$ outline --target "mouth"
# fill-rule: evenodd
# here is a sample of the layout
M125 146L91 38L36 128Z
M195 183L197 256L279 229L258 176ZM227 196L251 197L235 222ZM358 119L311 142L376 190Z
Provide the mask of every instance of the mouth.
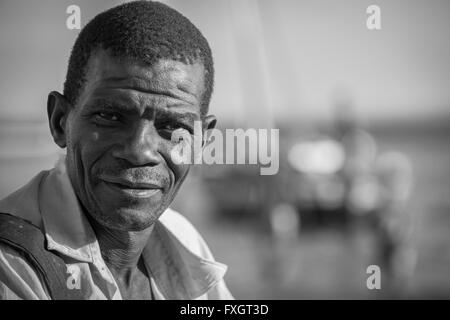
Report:
M142 198L148 198L152 196L161 191L162 191L162 187L156 184L145 182L141 182L131 181L124 179L112 177L101 177L102 182L111 189L115 191L123 194L129 197Z

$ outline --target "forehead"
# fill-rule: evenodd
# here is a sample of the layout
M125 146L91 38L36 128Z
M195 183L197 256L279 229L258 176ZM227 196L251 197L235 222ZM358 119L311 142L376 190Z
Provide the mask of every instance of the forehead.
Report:
M104 98L109 95L132 96L140 100L146 100L151 99L159 101L165 100L182 104L200 107L202 96L205 90L204 76L205 72L204 65L198 62L189 65L179 61L164 59L160 59L151 65L138 61L130 59L114 57L104 50L96 50L92 54L87 67L86 77L86 81L79 100L81 104L94 98Z

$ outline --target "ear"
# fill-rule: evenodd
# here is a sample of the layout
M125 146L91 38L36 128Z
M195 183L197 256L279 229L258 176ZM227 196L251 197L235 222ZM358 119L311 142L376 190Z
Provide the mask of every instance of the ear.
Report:
M47 107L47 111L49 123L50 130L54 140L57 145L62 148L66 148L66 120L71 108L65 97L56 91L51 91L48 96Z
M217 118L213 115L209 115L205 117L203 121L203 134L202 147L203 147L207 144L209 136L208 132L207 131L215 128L217 122Z

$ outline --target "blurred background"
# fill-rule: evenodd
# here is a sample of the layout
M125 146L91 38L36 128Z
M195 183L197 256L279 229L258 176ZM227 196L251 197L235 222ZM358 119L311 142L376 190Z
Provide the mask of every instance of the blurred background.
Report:
M258 165L196 165L173 206L191 220L209 244L217 259L230 267L225 279L237 299L259 299L450 298L450 36L450 2L417 0L321 0L317 1L279 0L170 0L165 2L187 16L199 27L210 42L215 59L216 83L210 109L219 119L219 128L276 128L280 130L280 172L275 176L260 176ZM40 1L2 0L0 6L0 197L4 197L25 183L40 170L51 168L60 152L52 141L46 120L46 98L51 89L61 91L71 48L79 31L66 28L68 5L80 6L82 27L98 13L121 2L101 0ZM381 8L381 30L368 30L366 9L373 3ZM381 269L381 290L368 290L366 268L377 264Z

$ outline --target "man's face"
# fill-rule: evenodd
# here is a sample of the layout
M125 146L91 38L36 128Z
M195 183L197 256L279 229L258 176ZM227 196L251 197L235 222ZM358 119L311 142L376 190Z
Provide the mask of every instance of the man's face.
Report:
M175 165L169 153L176 145L171 140L172 131L182 128L193 134L194 122L200 120L200 107L202 95L204 91L204 68L202 64L187 65L181 62L163 59L151 66L135 62L111 57L104 51L98 51L91 57L87 71L87 81L76 106L69 113L66 126L67 164L68 172L77 195L89 215L99 223L110 228L131 231L143 230L151 225L171 203L178 189L189 171L189 165Z

